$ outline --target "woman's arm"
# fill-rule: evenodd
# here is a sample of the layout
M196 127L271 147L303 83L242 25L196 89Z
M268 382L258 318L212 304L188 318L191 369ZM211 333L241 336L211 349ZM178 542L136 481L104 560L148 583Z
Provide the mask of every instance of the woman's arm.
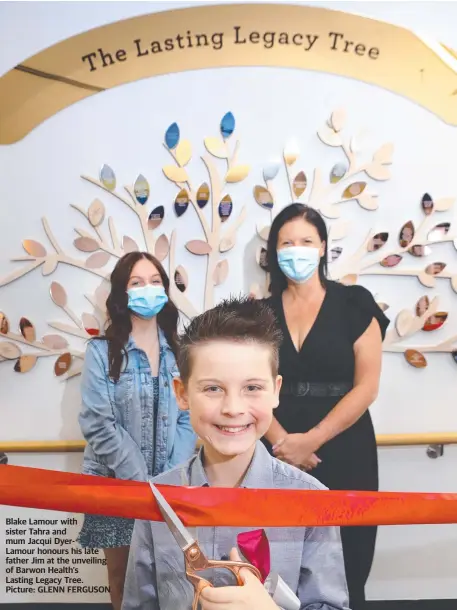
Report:
M277 420L274 416L272 422L265 436L268 442L273 446L279 441L287 436L287 432Z
M115 472L115 478L133 480L146 480L148 475L145 461L140 449L129 434L116 421L108 392L108 382L101 355L95 345L89 344L86 352L81 383L82 407L79 417L79 424L85 439L102 463Z

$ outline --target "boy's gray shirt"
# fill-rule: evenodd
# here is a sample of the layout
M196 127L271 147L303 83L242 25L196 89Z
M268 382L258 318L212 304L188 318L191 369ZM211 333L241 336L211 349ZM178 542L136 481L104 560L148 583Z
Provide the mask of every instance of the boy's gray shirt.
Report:
M348 595L339 527L287 527L283 528L264 528L269 542L271 554L271 572L277 572L301 600L300 610L348 610ZM132 539L124 590L122 610L191 610L194 590L186 578L183 553L164 522L136 521ZM258 442L249 468L241 485L248 488L325 490L326 488L313 477L270 456L263 444ZM203 551L209 559L227 559L231 549L237 546L237 534L257 528L213 527L198 527L194 532ZM201 452L184 464L153 478L153 482L159 484L196 487L209 485L204 471ZM235 584L226 571L219 572L213 581L216 586ZM277 510L281 513L282 507L278 505Z

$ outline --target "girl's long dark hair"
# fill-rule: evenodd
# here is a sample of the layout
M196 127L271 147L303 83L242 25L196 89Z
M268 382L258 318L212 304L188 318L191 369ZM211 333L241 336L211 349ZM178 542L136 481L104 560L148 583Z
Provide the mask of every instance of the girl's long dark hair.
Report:
M304 204L298 203L293 203L282 209L274 219L270 229L267 245L267 261L268 271L270 275L270 284L269 289L272 296L280 296L287 287L287 279L281 270L278 263L277 254L278 235L282 227L287 223L298 218L302 218L315 227L322 242L325 242L325 248L324 253L320 260L318 272L321 284L325 287L327 279L328 253L327 255L328 234L326 224L319 212L312 208Z
M132 330L131 313L127 306L128 302L127 285L134 266L140 259L147 259L155 266L161 277L166 294L169 295L169 279L162 265L155 257L148 253L135 251L127 254L120 258L113 270L111 276L111 290L106 302L108 318L105 334L94 339L106 340L108 344L109 377L118 382L124 357L128 360L128 355L125 348ZM172 301L169 300L157 316L157 321L164 334L171 349L176 357L177 330L179 315L177 308Z

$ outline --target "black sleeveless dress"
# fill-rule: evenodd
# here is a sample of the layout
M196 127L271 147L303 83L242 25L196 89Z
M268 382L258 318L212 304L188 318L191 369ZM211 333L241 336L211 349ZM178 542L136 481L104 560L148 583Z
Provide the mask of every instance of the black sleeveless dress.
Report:
M353 386L355 365L354 343L366 330L374 318L378 321L384 339L389 320L378 306L370 292L362 286L346 286L328 281L326 294L316 320L299 352L295 348L286 324L281 296L264 300L274 311L283 334L283 340L280 352L280 373L283 377L283 389L280 398L280 404L273 414L288 433L300 433L308 431L321 421ZM378 490L378 468L376 439L370 415L367 411L354 425L321 447L317 453L322 462L310 473L328 487L335 490ZM351 610L361 610L365 608L365 584L368 578L373 560L377 527L343 527L341 531ZM271 445L263 438L266 448L271 452Z

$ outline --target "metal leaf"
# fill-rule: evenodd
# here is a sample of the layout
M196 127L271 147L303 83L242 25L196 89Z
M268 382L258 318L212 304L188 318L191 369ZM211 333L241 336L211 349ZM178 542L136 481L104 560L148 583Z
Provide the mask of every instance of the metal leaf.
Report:
M168 128L165 134L165 143L169 149L174 149L179 142L180 136L180 132L179 127L175 121Z
M7 341L0 341L0 356L8 360L13 359L19 358L21 355L21 351L19 347L14 343Z
M344 190L343 195L342 194L343 199L349 199L354 198L362 194L365 189L367 185L366 182L355 182L350 185Z
M2 312L0 312L0 334L4 334L4 335L8 334L10 329L9 322L9 321L6 315Z
M140 250L138 245L135 240L128 236L124 236L123 238L122 245L123 248L125 253L135 252Z
M267 251L264 247L260 247L257 251L257 257L256 255L257 262L262 270L267 271L268 271L267 256Z
M449 222L445 222L437 225L430 231L427 238L429 241L436 242L441 241L445 239L448 233L451 226Z
M432 252L430 247L417 244L415 245L414 245L408 249L408 253L416 257L422 257L429 256Z
M164 206L158 206L153 209L149 215L148 220L148 229L153 230L159 226L163 220L165 212Z
M367 247L368 252L373 252L378 250L384 246L388 240L389 234L388 232L381 232L373 236L368 242Z
M297 143L293 140L287 143L284 149L283 155L284 157L285 163L289 166L293 165L297 159L300 153Z
M110 254L104 251L100 251L93 254L86 259L85 264L86 268L91 269L97 269L105 266L108 262L110 258Z
M83 252L87 252L88 253L97 251L99 248L99 243L95 239L87 237L79 237L73 241L75 247L79 250Z
M230 195L225 195L221 201L218 208L218 212L221 219L221 222L225 222L230 217L233 208L233 204Z
M213 275L213 281L215 286L219 285L225 282L227 278L229 270L229 264L227 258L218 262L215 268Z
M187 288L188 284L188 276L186 271L182 266L178 266L175 272L174 277L175 284L179 291L184 293Z
M426 267L425 272L429 275L435 276L442 272L446 266L446 263L438 262L430 264Z
M247 165L238 165L229 169L225 177L225 181L228 183L236 183L241 181L245 179L249 173L251 167Z
M428 296L426 295L425 295L419 299L416 305L415 310L416 316L420 317L424 315L429 308L430 306L430 301Z
M330 174L330 181L333 185L334 184L338 183L346 174L349 168L347 164L341 162L336 164L332 167Z
M87 313L83 313L81 317L82 322L85 330L91 336L98 336L100 333L100 327L99 323L97 319L93 314Z
M305 192L307 185L307 179L305 173L301 170L296 176L294 179L293 184L293 191L296 197L298 198Z
M116 187L116 177L114 172L111 167L106 164L104 164L100 172L100 181L108 190L113 191Z
M330 118L330 123L333 128L335 132L339 132L344 126L346 119L346 111L342 108L335 110L332 114Z
M178 145L175 152L176 159L180 166L185 166L190 161L192 153L192 149L190 141L186 140L182 140Z
M26 318L21 316L19 324L19 328L22 335L27 341L32 343L36 341L36 332L35 328L31 322Z
M40 243L34 240L24 240L22 243L24 249L29 255L37 258L41 258L46 256L47 252L44 246Z
M401 229L399 236L399 243L401 248L407 248L414 238L415 232L414 225L412 221L407 221L409 222L405 223Z
M175 212L178 217L182 216L186 211L189 205L189 195L186 189L182 189L178 194L175 199L174 206Z
M133 189L135 197L139 204L144 205L147 201L150 195L150 187L148 182L146 178L141 174L139 174L134 184L134 188Z
M272 195L268 189L260 185L256 185L254 188L254 197L256 201L259 205L265 209L270 210L273 208L274 203Z
M232 112L227 112L223 117L220 124L220 130L223 138L226 139L231 136L235 129L235 118Z
M273 180L277 175L279 171L280 167L280 162L278 161L271 161L264 166L263 172L263 176L265 181Z
M416 350L412 349L407 349L404 353L405 358L410 365L416 368L424 368L428 365L426 359L422 353Z
M72 363L72 357L70 353L67 352L59 356L55 363L54 368L54 372L57 377L59 377L63 375L70 370Z
M168 254L170 245L168 238L164 233L158 239L155 245L155 256L158 260L162 262L166 258Z
M32 355L22 355L16 362L14 366L14 371L18 373L26 373L33 369L37 362L38 358Z
M210 137L206 137L204 141L205 146L209 153L216 157L221 158L227 158L227 149L225 143L220 138Z
M396 266L401 262L402 258L402 256L395 254L393 254L388 256L380 262L380 265L387 268L391 268Z
M432 213L434 209L434 205L432 197L427 193L425 193L422 198L421 202L422 208L425 214L428 215L432 214Z
M210 197L210 191L209 187L207 183L202 183L199 188L197 192L196 200L198 205L200 209L204 208L208 202Z
M89 207L88 212L88 217L90 224L94 227L99 226L103 221L105 217L105 207L103 203L99 199L95 199Z
M166 177L171 181L177 183L183 183L187 182L188 178L186 170L183 168L172 165L167 166L163 167L163 171Z
M52 282L50 288L50 294L53 301L58 307L65 307L67 304L67 295L65 290L62 285L57 282Z
M206 242L202 240L191 240L185 244L186 249L193 254L198 255L205 255L209 254L212 250L211 246Z
M335 247L330 250L330 262L334 262L335 261L339 258L342 253L343 250L342 247Z
M41 269L42 269L42 275L45 276L49 275L53 273L57 267L59 262L58 258L55 256L53 257L48 257Z
M425 324L424 322L423 330L428 332L436 330L442 327L446 321L448 317L448 312L436 312L426 319Z
M57 350L64 349L68 347L68 342L65 338L60 335L54 334L51 334L43 336L42 341L45 345L51 349Z

